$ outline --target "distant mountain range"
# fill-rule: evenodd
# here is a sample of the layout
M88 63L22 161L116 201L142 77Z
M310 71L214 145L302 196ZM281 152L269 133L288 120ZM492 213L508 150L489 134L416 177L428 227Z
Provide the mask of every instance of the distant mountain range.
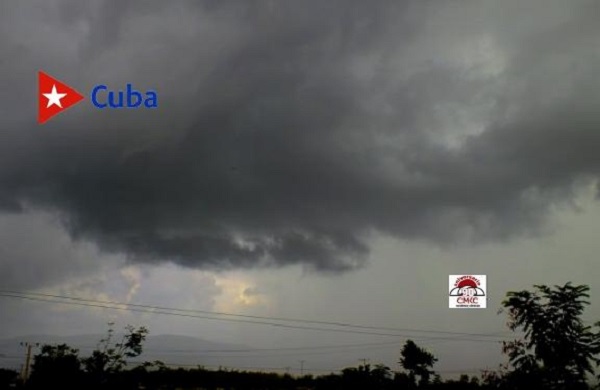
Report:
M209 368L228 365L241 367L244 363L237 357L233 360L226 356L231 355L248 354L253 348L243 345L215 342L193 337L174 335L157 335L148 337L144 343L144 353L132 361L139 362L160 360L167 364L178 365L186 367L191 366L204 365ZM65 336L39 335L31 335L8 339L0 339L0 367L19 368L25 358L25 348L19 344L25 341L35 344L60 344L64 343L80 350L80 356L88 356L97 346L99 341L107 335L91 334L89 335ZM113 340L118 343L121 335L115 335ZM40 349L34 349L34 354Z
M339 349L320 346L312 347L307 346L258 349L244 345L210 341L194 337L175 335L149 335L143 345L143 354L131 360L130 366L147 361L152 362L159 360L171 367L193 368L199 366L211 369L221 368L254 371L262 371L297 374L302 373L322 374L340 370L332 367L342 367L355 366L363 355L361 348ZM25 348L19 344L25 341L30 343L49 344L65 344L78 349L81 357L89 356L97 346L99 341L107 335L101 334L72 336L32 335L8 339L0 339L0 367L20 370L25 360ZM120 340L119 335L114 335L114 341ZM39 353L39 348L34 348L33 354Z

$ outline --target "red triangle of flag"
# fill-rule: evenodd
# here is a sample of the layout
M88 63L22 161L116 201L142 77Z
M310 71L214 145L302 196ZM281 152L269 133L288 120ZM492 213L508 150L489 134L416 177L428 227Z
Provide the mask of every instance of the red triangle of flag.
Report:
M38 75L38 123L41 124L47 121L55 115L73 106L83 100L84 96L71 87L39 70Z

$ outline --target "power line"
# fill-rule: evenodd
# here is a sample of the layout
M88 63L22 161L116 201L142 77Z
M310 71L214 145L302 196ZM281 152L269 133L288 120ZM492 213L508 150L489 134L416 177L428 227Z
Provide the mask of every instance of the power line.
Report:
M260 348L236 349L206 349L202 348L192 349L166 348L144 348L144 352L170 354L192 354L204 357L234 357L236 356L229 353L243 353L237 356L242 357L265 356L288 356L280 354L261 354L264 352L276 352L295 351L294 354L300 353L303 354L327 354L341 352L354 349L398 348L405 341L390 341L392 342L376 343L343 344L324 346L296 347ZM460 338L450 340L436 340L429 344L434 344L440 342L455 341L478 342L498 342L500 341ZM97 348L97 345L74 345L79 349L89 350ZM417 342L428 341L425 337L424 339L414 339L413 341ZM331 350L324 352L309 352L315 350Z
M209 359L234 359L255 358L255 359L296 356L307 356L328 355L346 353L357 353L369 350L389 348L398 348L402 342L397 342L384 345L377 345L358 347L347 347L324 351L304 350L292 352L293 351L285 352L284 348L280 354L277 349L270 349L264 352L259 351L240 354L235 354L223 353L217 354L214 352L208 353L203 350L182 350L154 349L144 348L144 355L155 356L162 356L167 355L171 356L206 358ZM82 347L75 345L76 349L88 351L95 349L97 347Z
M242 366L220 365L193 364L189 363L162 362L165 366L170 367L193 368L229 369L232 370L268 370L289 372L290 368L289 366L284 367L262 366ZM451 370L437 370L434 372L443 374L450 373L477 373L486 369L480 369L470 368L472 369L459 370L455 369ZM342 372L342 368L331 369L319 368L311 368L310 371L319 372ZM0 359L13 360L20 360L24 357L15 355L0 355ZM142 365L145 361L136 360L127 362L133 365Z
M363 348L390 347L396 347L404 342L399 341L397 342L373 343L343 344L324 346L298 347L261 348L235 349L203 349L199 354L211 353L252 353L267 352L315 350L332 349ZM162 348L144 348L144 352L171 353L191 353L198 354L198 349L184 349ZM93 349L97 348L97 345L74 345L79 349ZM231 355L218 355L224 357L228 357ZM0 358L3 356L0 353Z
M251 352L274 351L282 351L286 350L293 351L309 350L322 349L330 349L362 347L379 346L387 346L392 345L401 344L401 342L387 342L385 343L366 343L348 344L344 344L325 346L299 347L292 347L270 348L259 348L243 350L203 350L206 352L227 352L231 351L238 352Z
M240 366L218 365L193 364L187 363L161 362L166 366L171 367L183 367L204 368L221 369L225 370L229 369L238 370L270 370L283 371L287 371L292 367L286 366L282 367L252 366ZM341 369L323 369L311 368L310 371L325 372L335 372L343 370ZM129 361L129 363L136 364L143 364L143 361ZM302 365L304 361L299 361ZM307 368L302 368L305 370Z
M401 344L404 342L399 341L395 342L371 343L341 344L325 346L295 347L261 348L233 349L202 349L203 353L250 353L259 352L282 351L294 351L311 350L357 348L372 347L383 346L381 347L390 346L396 346ZM193 353L197 353L199 351L195 349L151 348L144 348L144 351L153 352ZM77 345L78 348L83 349L88 349L97 348L97 345Z
M347 329L321 328L305 326L282 324L274 322L242 320L244 319L221 318L197 315L155 310L141 309L127 306L124 302L121 307L117 306L80 302L71 302L48 299L36 297L21 295L6 294L0 293L2 297L18 298L22 299L49 303L53 303L93 307L117 310L176 316L181 317L193 318L232 322L274 326L283 328L309 330L362 334L397 337L404 337L404 335L396 334L362 331ZM94 302L92 299L88 302Z
M263 348L235 349L185 349L163 348L144 348L144 353L187 356L192 355L205 358L247 358L251 357L262 358L303 355L325 355L346 352L390 348L398 348L404 341L396 341L398 342L374 343L344 344L325 346L299 347ZM81 350L91 350L97 348L97 346L87 345L75 345L75 347ZM458 339L464 341L471 341L478 342L483 340L471 339ZM422 341L415 338L415 341Z
M230 370L265 370L284 371L288 372L290 368L289 366L282 367L264 366L242 366L220 365L193 364L187 363L162 362L166 367L181 367L200 368L204 369L206 368ZM482 371L488 370L491 368L467 368L469 369L435 370L436 373L444 374L479 373ZM320 372L327 372L331 373L340 372L349 367L345 367L343 368L335 368L331 369L323 368L310 368L309 371ZM304 366L305 360L299 360L301 373L303 373L306 369ZM129 363L136 364L143 364L143 361L129 361ZM358 359L365 364L370 359Z
M45 302L57 303L122 310L179 316L215 320L268 325L286 328L341 332L400 337L409 337L408 335L361 331L355 329L424 333L443 334L462 336L487 337L494 337L494 334L483 334L447 331L441 331L405 328L397 328L370 326L339 322L310 320L277 317L245 315L210 311L185 309L111 301L95 300L69 296L4 290L0 290L0 296ZM288 322L293 322L326 325L345 328L355 328L353 329L336 329L283 324L271 321ZM269 321L261 321L247 320L242 318L260 319ZM191 315L194 313L209 314L214 317L202 315ZM229 316L238 318L220 318L215 316ZM434 339L444 339L442 338L430 338Z

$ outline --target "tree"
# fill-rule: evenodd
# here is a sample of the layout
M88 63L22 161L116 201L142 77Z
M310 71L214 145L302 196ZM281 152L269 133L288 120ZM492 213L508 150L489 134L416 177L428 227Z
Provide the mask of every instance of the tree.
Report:
M522 339L504 343L503 352L509 356L509 363L513 369L507 377L517 383L526 380L530 385L534 380L542 387L556 389L571 389L586 388L586 373L593 374L593 363L599 364L600 360L594 356L600 352L600 333L585 325L581 317L585 308L589 303L589 287L585 285L574 286L569 282L562 286L549 287L545 285L534 285L535 291L527 291L509 292L502 306L508 309L508 325L511 330L525 332Z
M54 388L67 388L71 386L76 389L81 378L82 371L77 349L72 348L65 344L58 345L42 345L40 353L34 356L34 360L32 366L32 373L30 379L31 387Z
M113 374L122 370L127 364L127 359L139 356L142 352L142 344L148 334L148 330L144 327L136 328L130 325L125 327L126 332L118 343L113 343L114 334L113 323L109 323L109 328L106 338L100 340L96 350L93 351L91 356L82 360L86 371L93 377L95 382L101 384L105 382L109 374Z
M7 389L16 386L17 381L18 377L18 372L14 370L8 369L0 368L0 389Z
M429 384L431 375L435 372L432 370L433 366L437 360L434 355L419 347L411 340L407 340L401 351L401 358L399 363L401 364L403 368L409 372L409 376L412 382L416 384L416 376L419 376L419 385L425 385Z
M376 364L372 370L371 368L370 374L370 378L371 376L373 382L375 382L379 386L383 386L392 379L392 374L390 368L383 364Z
M385 389L391 386L393 376L389 367L382 364L377 364L373 367L369 364L364 364L357 367L346 368L342 370L342 374L339 382L339 386L337 387L330 383L328 389L338 388L351 390L349 389L378 389Z

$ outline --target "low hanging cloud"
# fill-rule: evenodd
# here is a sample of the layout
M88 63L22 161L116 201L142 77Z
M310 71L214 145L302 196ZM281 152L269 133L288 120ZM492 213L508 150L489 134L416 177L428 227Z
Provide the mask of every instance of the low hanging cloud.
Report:
M0 61L4 124L0 136L0 209L13 213L32 208L56 210L73 238L93 241L104 251L127 254L134 262L157 263L167 261L194 268L219 269L299 265L334 273L363 266L369 255L369 236L376 233L443 243L465 238L473 241L507 239L543 229L549 206L569 200L579 184L597 179L600 172L600 95L598 41L597 4L577 1L522 9L518 2L479 4L461 10L449 4L417 2L367 4L362 2L240 3L180 2L171 7L164 4L56 1L44 3L42 11L22 2L4 6L1 44L11 55ZM33 84L38 67L85 87L101 81L119 86L126 81L158 89L160 109L151 113L68 111L61 123L38 128L32 124Z

